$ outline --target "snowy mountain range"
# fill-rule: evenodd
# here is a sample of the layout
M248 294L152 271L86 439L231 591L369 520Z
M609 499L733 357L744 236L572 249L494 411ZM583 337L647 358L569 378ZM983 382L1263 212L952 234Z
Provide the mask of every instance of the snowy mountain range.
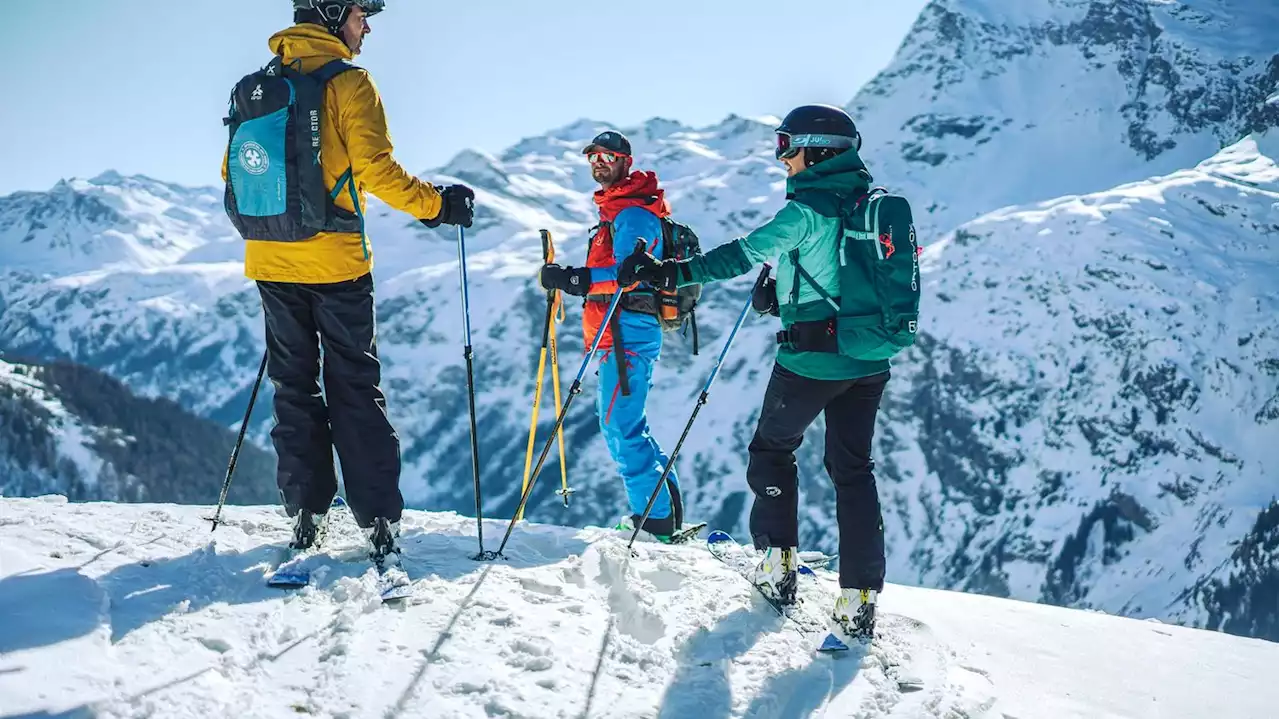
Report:
M234 434L214 422L195 416L167 399L136 398L121 382L99 371L64 361L42 364L20 363L0 359L0 496L23 496L55 492L73 500L141 501L213 504L218 499ZM240 482L233 484L227 498L234 503L273 502L277 496L274 455L250 443L243 447L236 464Z
M1097 609L1276 639L1278 300L1277 46L1275 6L1241 1L936 0L926 7L892 63L848 104L865 138L863 154L878 182L912 200L924 252L923 337L896 365L878 431L876 457L890 553L889 580ZM108 174L0 199L0 351L73 359L109 373L143 396L165 397L229 427L239 423L263 347L257 291L241 276L241 246L220 208L219 191ZM518 499L541 318L538 228L550 229L569 262L582 261L593 186L578 150L604 123L585 119L491 155L470 150L423 176L435 182L464 181L478 191L478 221L466 235L486 516L509 517ZM405 454L404 492L414 507L472 511L456 238L375 203L370 215L386 390ZM658 171L679 218L697 228L706 249L743 234L767 219L782 203L783 173L770 152L776 118L733 117L699 129L660 117L627 129L641 166ZM740 335L680 459L689 512L742 536L750 497L743 477L745 454L772 359L774 322L752 316ZM708 288L698 315L704 352L693 358L687 339L669 336L650 408L658 440L672 446L750 285L747 277ZM564 510L555 495L554 455L530 504L530 520L578 525L607 523L623 511L622 493L587 401L581 400L566 421L573 504ZM822 469L820 425L802 448L802 543L829 550L835 545L833 491ZM561 332L563 374L571 378L582 355L575 306ZM265 401L250 429L264 445L271 415Z

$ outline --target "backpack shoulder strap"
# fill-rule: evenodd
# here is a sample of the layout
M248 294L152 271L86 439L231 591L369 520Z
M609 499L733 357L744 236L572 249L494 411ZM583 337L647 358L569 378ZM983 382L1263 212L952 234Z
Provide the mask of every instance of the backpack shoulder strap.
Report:
M795 277L793 281L791 300L792 304L799 304L800 283L803 278L819 295L825 301L838 311L840 307L838 302L830 295L802 265L800 261L800 249L795 249L790 252L790 257L796 271Z
M847 212L848 220L861 229L855 229L847 224L844 228L844 236L858 240L876 240L879 235L879 206L882 199L889 195L882 187L877 187L859 199Z
M338 75L349 70L359 69L357 66L343 59L336 59L329 62L308 74L311 77L323 84L327 83Z
M276 55L262 68L262 73L270 77L282 77L284 73L284 68L282 56Z

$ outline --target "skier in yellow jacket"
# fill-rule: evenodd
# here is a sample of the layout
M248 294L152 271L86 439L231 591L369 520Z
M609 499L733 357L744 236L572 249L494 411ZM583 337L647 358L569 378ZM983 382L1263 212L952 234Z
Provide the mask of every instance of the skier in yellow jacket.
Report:
M268 176L269 143L243 139L247 122L234 124L239 95L232 94L232 139L222 168L228 195L228 211L246 241L244 273L258 284L265 315L269 375L275 389L273 443L278 455L278 483L286 510L294 520L293 549L310 549L324 534L327 510L338 489L331 448L337 448L350 510L371 541L371 554L378 562L394 558L403 502L399 487L400 459L398 438L387 417L376 345L372 271L374 254L362 225L366 192L433 227L443 224L471 226L474 193L463 184L437 188L414 177L394 159L382 101L367 71L345 63L358 54L370 29L368 18L383 9L383 0L293 0L296 24L270 37L269 46L276 58L264 74L315 73L327 67L319 113L319 175L314 167L293 171L292 180L305 173L330 191L329 223L352 231L322 230L304 238L282 237L260 218L272 201L286 175ZM262 82L241 103L263 99ZM263 193L262 177L274 177ZM284 96L294 103L293 89Z

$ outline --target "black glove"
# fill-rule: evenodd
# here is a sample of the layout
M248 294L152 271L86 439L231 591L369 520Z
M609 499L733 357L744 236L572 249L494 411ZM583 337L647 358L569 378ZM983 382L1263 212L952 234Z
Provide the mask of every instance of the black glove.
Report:
M761 281L755 285L752 295L752 308L761 315L767 315L779 316L779 304L776 289L776 281L773 277L762 276Z
M545 290L560 290L572 295L585 297L588 293L590 285L590 270L585 267L580 268L566 267L556 264L545 264L540 273L540 283Z
M474 215L474 191L464 185L457 184L446 187L435 186L441 197L441 209L438 215L433 218L419 220L428 227L435 228L442 224L456 225L468 228L472 226Z
M618 284L626 287L638 282L646 282L658 289L670 292L676 291L678 283L677 276L681 263L675 260L661 261L638 246L636 251L623 260L618 270Z

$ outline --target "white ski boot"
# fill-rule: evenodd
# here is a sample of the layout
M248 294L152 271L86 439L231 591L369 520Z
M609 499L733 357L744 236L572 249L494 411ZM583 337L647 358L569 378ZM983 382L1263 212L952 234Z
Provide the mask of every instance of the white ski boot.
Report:
M874 637L875 613L878 591L869 589L841 588L841 595L836 602L832 617L833 621L838 628L849 637L861 641L871 641Z
M752 575L752 581L768 596L781 605L795 605L798 574L798 553L796 547L770 547L765 550L764 557L756 567Z

